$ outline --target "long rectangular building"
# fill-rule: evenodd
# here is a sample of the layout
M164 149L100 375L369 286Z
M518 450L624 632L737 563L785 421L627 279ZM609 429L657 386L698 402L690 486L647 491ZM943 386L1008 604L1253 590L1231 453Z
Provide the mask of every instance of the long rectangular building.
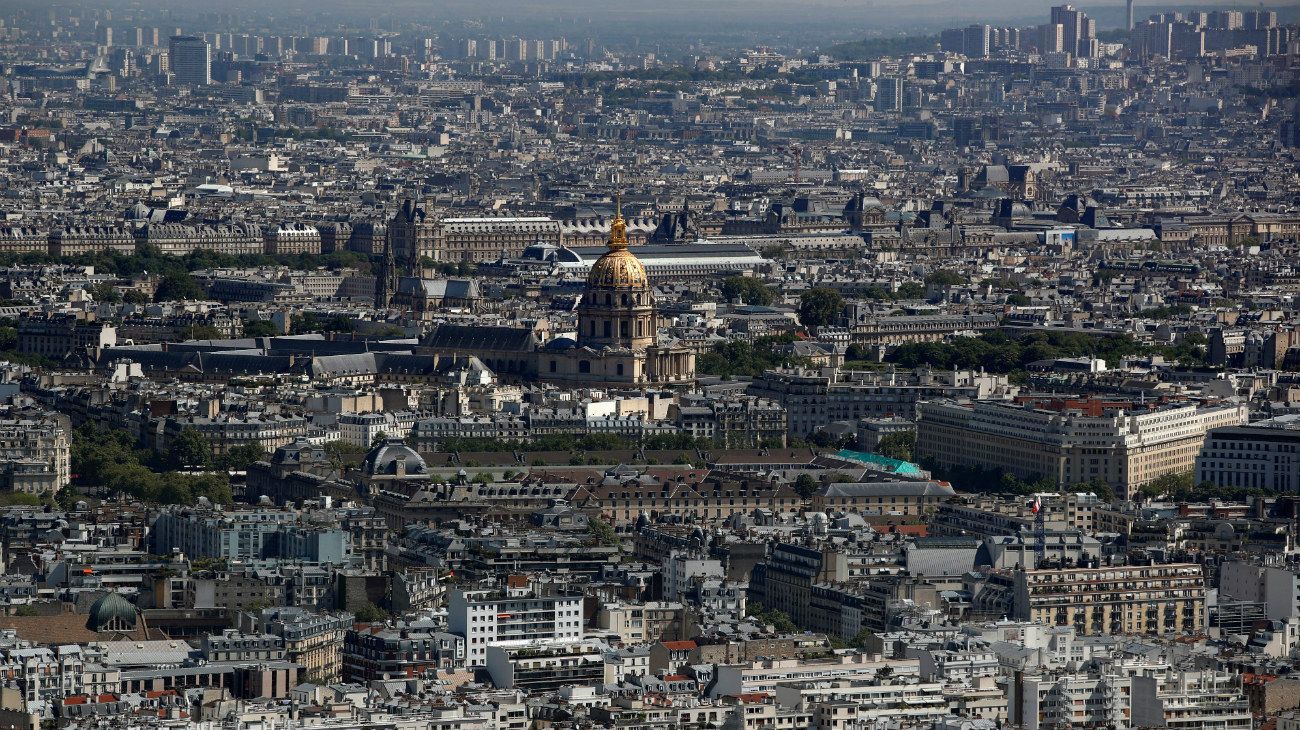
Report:
M1203 447L1196 460L1196 483L1209 482L1223 486L1270 489L1281 492L1300 493L1300 416L1288 415L1252 424L1214 429L1207 434Z
M989 401L959 402L929 402L918 405L916 459L948 468L974 466L992 471L1003 470L1025 479L1046 478L1064 487L1100 480L1111 486L1122 497L1162 475L1190 471L1210 429L1243 424L1247 417L1246 405L1229 403L1206 405L1189 402L1144 405L1136 402L1056 399L1021 399L1017 402Z

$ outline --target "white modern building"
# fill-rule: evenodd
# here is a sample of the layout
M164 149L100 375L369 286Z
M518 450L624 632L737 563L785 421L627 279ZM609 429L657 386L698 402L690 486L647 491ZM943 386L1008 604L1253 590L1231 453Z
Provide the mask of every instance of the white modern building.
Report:
M472 667L487 666L488 645L499 647L520 647L578 641L582 639L582 592L547 584L536 584L510 577L505 587L479 590L458 588L451 591L448 609L448 625L451 633L464 637L466 642L466 665Z

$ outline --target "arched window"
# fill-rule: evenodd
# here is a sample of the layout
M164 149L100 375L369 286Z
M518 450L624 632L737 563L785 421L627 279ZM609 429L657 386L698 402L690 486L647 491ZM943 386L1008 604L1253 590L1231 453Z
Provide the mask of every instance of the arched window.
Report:
M625 294L621 294L621 304L625 306L629 305L630 302L629 295Z

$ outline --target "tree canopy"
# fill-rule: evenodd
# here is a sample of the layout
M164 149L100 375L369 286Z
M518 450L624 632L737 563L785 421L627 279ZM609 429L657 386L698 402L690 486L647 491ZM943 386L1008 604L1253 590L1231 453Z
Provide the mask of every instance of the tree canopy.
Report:
M819 327L833 324L839 317L844 307L844 300L838 291L827 287L815 287L801 294L800 301L799 314L801 323L808 327Z
M752 277L740 276L730 276L722 282L721 289L723 298L729 301L739 299L745 304L766 306L771 304L775 298L771 289L760 281Z

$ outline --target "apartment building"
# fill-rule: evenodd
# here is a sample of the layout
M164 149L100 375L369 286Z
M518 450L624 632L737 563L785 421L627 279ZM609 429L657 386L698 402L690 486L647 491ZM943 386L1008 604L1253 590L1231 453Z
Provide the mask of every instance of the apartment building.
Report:
M1174 563L1162 565L1108 566L1004 571L992 575L976 599L977 604L990 609L1001 606L1012 618L1059 626L1073 626L1079 635L1154 635L1198 633L1204 630L1206 585L1201 565L1189 563Z
M486 652L486 668L494 684L501 689L517 689L531 692L554 691L566 686L596 686L604 681L605 668L604 655L599 642L542 642L528 646L488 646Z
M510 576L504 587L479 590L456 588L449 594L448 625L450 632L464 638L466 649L466 666L487 667L488 645L500 647L520 647L539 642L558 643L579 641L582 637L582 592L550 584L535 584L524 578Z
M356 625L345 632L342 651L342 673L344 681L368 684L373 681L394 678L416 677L441 670L455 669L463 664L465 655L465 642L462 637L439 630L434 622L398 622L392 625Z
M238 620L240 629L279 637L283 643L285 659L300 666L304 681L323 683L338 682L341 677L341 647L345 633L352 625L353 617L346 613L317 613L294 607L274 607L255 612L239 613Z
M58 312L39 316L25 316L18 320L16 350L22 354L37 355L59 360L71 354L97 354L100 349L116 346L117 342L116 328L111 324L97 319L93 314L81 312Z
M33 494L52 493L67 485L71 478L71 443L67 420L57 416L0 413L0 483L6 490Z
M1203 447L1195 460L1195 476L1197 483L1210 482L1223 486L1269 489L1285 493L1300 493L1300 415L1292 414L1250 424L1213 429L1207 433Z
M915 455L921 461L949 468L975 466L990 470L1003 470L1025 479L1047 478L1064 487L1099 480L1111 486L1122 497L1162 475L1192 470L1208 430L1242 424L1247 420L1247 406L1233 403L1201 404L1190 401L1158 404L1092 399L1026 398L1013 402L981 400L966 403L930 402L920 404Z

